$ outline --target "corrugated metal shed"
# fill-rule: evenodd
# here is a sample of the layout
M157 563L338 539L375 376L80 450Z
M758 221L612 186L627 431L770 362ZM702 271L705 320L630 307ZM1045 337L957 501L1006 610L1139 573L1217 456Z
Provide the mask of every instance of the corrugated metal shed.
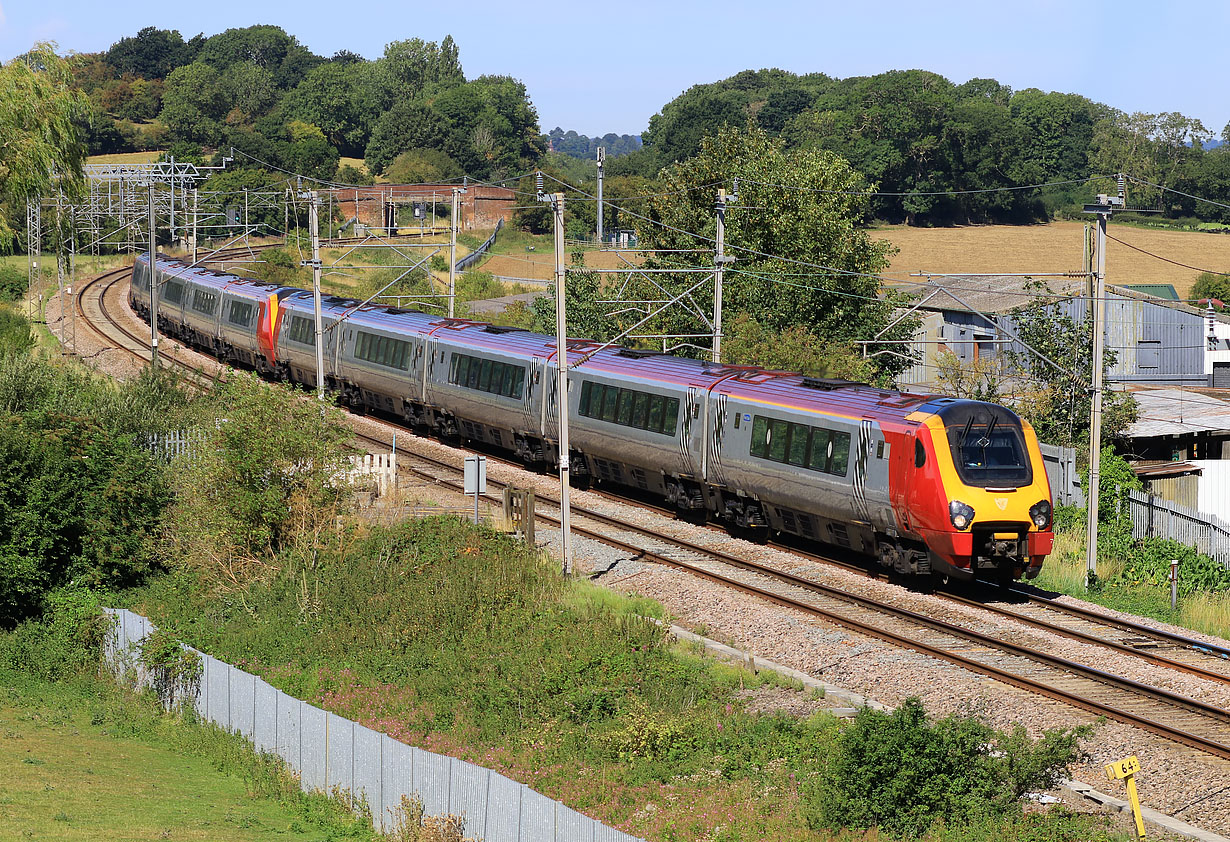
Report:
M1230 433L1230 403L1215 397L1192 390L1180 389L1147 389L1133 393L1139 407L1139 419L1127 428L1126 434L1130 438L1149 438L1165 436L1179 436L1200 433Z

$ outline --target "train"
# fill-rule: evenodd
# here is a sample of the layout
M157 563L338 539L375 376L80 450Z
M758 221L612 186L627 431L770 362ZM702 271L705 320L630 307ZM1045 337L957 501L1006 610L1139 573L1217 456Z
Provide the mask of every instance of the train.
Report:
M844 380L718 363L570 338L565 342L570 378L565 402L557 395L559 348L553 335L326 295L322 304L325 383L339 404L398 418L417 432L496 448L541 471L558 464L558 422L561 402L569 413L571 473L575 481L630 488L663 501L683 517L724 523L743 534L783 533L861 554L904 576L1005 581L1036 577L1053 546L1051 492L1037 438L1029 423L1001 404L902 392ZM200 267L148 252L136 258L129 298L133 311L149 322L151 286L159 293L159 330L225 362L300 385L317 383L313 293Z

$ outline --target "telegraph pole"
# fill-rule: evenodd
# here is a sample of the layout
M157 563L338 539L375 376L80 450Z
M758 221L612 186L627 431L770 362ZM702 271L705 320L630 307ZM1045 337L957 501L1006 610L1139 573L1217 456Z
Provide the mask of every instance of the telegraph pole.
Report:
M604 147L598 147L596 160L597 170L597 221L596 230L599 247L601 248L603 241L603 233L604 227L603 212L604 208L603 201L603 183L605 152Z
M458 228L459 198L461 189L455 186L452 190L452 197L450 221L450 252L448 286L447 314L450 319L455 318L455 290L456 268L457 261L456 252Z
M1107 223L1115 206L1123 207L1123 196L1113 197L1100 193L1096 203L1084 206L1084 212L1097 215L1096 269L1091 300L1093 319L1092 399L1090 425L1090 476L1088 492L1088 514L1086 560L1086 589L1097 578L1097 548L1099 505L1101 436L1103 390L1103 365L1105 322L1105 255Z
M572 546L570 528L570 463L568 361L565 293L564 232L564 193L554 193L552 201L554 216L554 245L556 269L557 343L559 459L561 514L561 537L563 560L563 576L571 576L573 571Z
M192 262L195 265L197 261L197 252L198 248L197 243L198 236L197 229L199 210L199 190L194 186L193 190L191 242Z
M721 363L722 324L724 271L724 265L728 262L732 262L733 258L726 257L724 252L725 230L725 216L727 201L727 196L725 188L719 188L715 207L716 217L715 287L713 327L714 333L712 358L714 363Z
M315 324L315 341L317 396L322 402L325 397L325 388L322 303L321 286L321 268L318 213L319 207L319 196L317 191L309 191L309 224L312 252L313 292Z
M149 267L151 350L151 365L155 368L159 367L158 332L159 286L157 282L156 269L156 224L153 181L149 183L148 206L149 242L150 250Z

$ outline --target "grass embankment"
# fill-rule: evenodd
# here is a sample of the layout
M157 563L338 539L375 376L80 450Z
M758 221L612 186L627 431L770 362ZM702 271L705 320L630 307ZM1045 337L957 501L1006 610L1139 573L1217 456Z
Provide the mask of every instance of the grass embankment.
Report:
M296 777L275 761L257 756L243 740L213 728L164 713L153 698L135 695L95 679L51 682L0 666L0 728L6 753L3 793L0 797L0 837L8 839L140 840L164 839L256 841L273 837L290 840L375 839L369 823L324 796L301 794Z
M868 712L859 737L843 740L843 727L825 711L806 717L758 712L756 704L784 681L721 665L664 639L661 626L646 618L660 616L662 609L588 584L562 581L552 563L502 535L451 518L430 518L339 539L340 553L323 553L310 560L289 558L249 587L224 592L202 588L201 581L187 570L129 593L128 603L198 647L259 674L282 690L420 747L479 762L602 820L652 840L845 840L894 838L877 832L831 832L833 816L885 817L873 785L850 797L834 779L833 758L844 757L847 771L860 763L860 752L882 751L879 763L903 750L928 755L924 746L954 742L929 756L914 757L912 774L951 773L944 765L964 750L982 752L999 738L967 721L942 723L932 731ZM1064 814L1013 818L1009 764L976 776L985 790L971 794L962 820L946 830L937 826L926 839L1103 839L1103 824L1092 818ZM937 804L914 808L925 830ZM1007 811L983 814L985 804L994 799ZM950 798L940 815L955 816L961 811ZM900 725L911 737L898 736L876 745ZM961 776L975 760L961 761Z
M1159 547L1160 552L1137 548L1129 555L1119 554L1104 556L1099 560L1097 580L1093 589L1085 588L1086 566L1085 533L1081 528L1057 529L1054 552L1047 559L1040 576L1032 583L1039 587L1078 597L1106 607L1155 619L1208 634L1230 639L1230 594L1224 590L1206 589L1194 584L1183 587L1176 610L1170 607L1170 588L1167 582L1169 554ZM1152 565L1141 557L1147 553L1158 557ZM1179 557L1191 557L1192 551L1188 550ZM1188 572L1181 563L1180 576Z

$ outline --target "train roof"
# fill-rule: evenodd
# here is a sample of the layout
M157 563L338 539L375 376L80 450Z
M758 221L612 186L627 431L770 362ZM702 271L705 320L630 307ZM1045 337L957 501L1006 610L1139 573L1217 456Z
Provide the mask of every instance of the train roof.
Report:
M775 408L834 415L851 419L904 420L914 412L937 412L950 405L967 402L938 395L905 393L841 379L811 377L793 372L767 370L759 367L720 364L664 353L606 345L593 340L571 338L567 340L569 364L575 372L655 381L677 388L711 389L734 398ZM554 336L466 319L448 318L409 309L370 304L342 296L322 296L322 314L331 319L347 318L355 326L426 335L493 352L545 359L554 358L557 348ZM187 267L184 262L159 256L159 268L182 269L175 274L219 286L250 284L283 293L286 306L297 311L313 310L313 294L296 288L280 287L200 267Z

